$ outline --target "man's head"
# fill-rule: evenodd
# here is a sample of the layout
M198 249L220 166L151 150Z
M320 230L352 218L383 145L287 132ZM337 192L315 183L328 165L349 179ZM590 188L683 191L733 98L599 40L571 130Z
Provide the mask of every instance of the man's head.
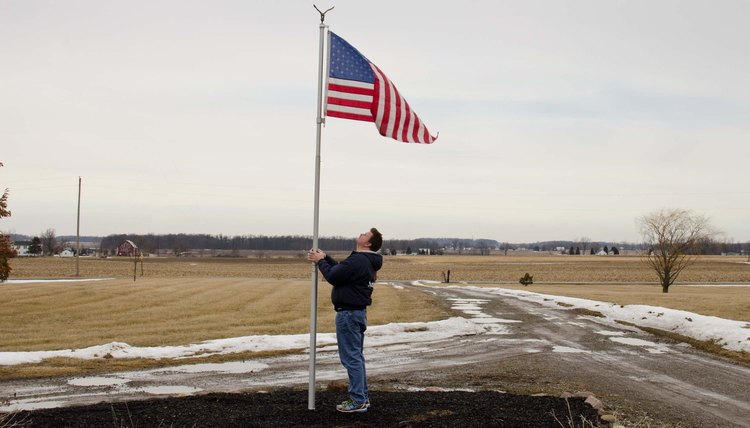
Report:
M357 250L363 250L378 251L382 245L382 235L376 228L372 228L367 232L363 233L358 236L357 241Z

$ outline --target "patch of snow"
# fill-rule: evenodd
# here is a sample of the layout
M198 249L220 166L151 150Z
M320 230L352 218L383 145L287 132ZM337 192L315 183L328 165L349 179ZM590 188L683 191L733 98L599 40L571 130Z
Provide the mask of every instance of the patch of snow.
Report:
M117 342L80 349L73 349L49 351L0 352L0 365L15 365L29 363L38 363L45 359L57 357L63 357L83 359L112 358L124 359L133 358L161 359L172 358L187 358L231 353L305 349L309 347L309 333L295 335L262 335L212 340L189 345L152 347L136 347L121 342ZM490 326L483 326L461 317L455 317L435 322L397 323L369 327L366 333L367 343L371 345L380 346L397 343L418 343L454 337L492 332L497 333L497 329ZM335 333L317 333L316 341L317 347L335 346L336 340Z
M471 304L456 304L451 307L451 309L455 310L466 311L470 310L474 311L478 311L482 308L480 306Z
M30 411L34 410L49 409L61 407L68 403L64 401L46 401L42 400L20 400L12 405L8 406L0 406L0 412Z
M39 283L55 283L59 282L63 283L74 282L80 282L101 281L115 279L113 278L79 278L75 279L9 279L5 281L5 284L16 284Z

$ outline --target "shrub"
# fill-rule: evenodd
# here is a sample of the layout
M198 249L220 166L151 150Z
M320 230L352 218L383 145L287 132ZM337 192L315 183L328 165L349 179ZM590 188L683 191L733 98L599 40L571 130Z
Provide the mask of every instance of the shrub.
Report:
M523 277L521 277L519 281L522 285L527 286L531 284L533 284L533 276L529 275L528 271Z

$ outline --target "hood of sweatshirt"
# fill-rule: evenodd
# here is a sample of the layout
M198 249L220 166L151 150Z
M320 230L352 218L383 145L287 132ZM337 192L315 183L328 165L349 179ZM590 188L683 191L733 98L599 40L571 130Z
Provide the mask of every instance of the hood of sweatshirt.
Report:
M372 265L375 271L379 270L382 267L383 263L383 257L382 255L375 252L369 251L360 252L360 253L366 256Z

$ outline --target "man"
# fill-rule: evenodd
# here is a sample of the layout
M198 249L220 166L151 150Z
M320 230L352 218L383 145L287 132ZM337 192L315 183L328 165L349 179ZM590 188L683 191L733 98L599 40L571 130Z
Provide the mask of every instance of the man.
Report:
M320 271L324 277L332 286L331 299L336 312L336 334L339 354L342 365L346 368L349 380L348 391L350 399L336 406L337 411L349 413L364 413L370 407L363 350L364 342L364 333L367 328L367 318L366 307L372 303L373 286L377 278L377 271L382 267L383 259L377 252L382 247L382 235L375 227L360 235L356 241L356 249L346 259L339 263L318 249L311 249L308 253L308 260L317 264Z

